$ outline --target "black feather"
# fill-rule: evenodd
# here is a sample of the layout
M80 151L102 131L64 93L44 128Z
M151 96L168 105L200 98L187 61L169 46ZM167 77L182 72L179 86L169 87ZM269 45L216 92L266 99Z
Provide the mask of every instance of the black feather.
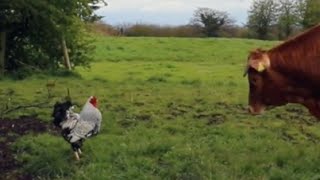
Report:
M61 122L67 119L66 118L67 111L73 105L70 99L62 103L58 102L54 105L53 113L52 114L53 120L53 124L57 127L62 128L61 126ZM61 130L61 134L66 141L70 143L73 150L73 151L77 151L82 147L84 139L80 139L79 141L72 143L69 142L70 141L70 137L67 136L71 133L71 129L67 128Z
M53 124L58 127L61 128L61 127L60 123L65 120L66 116L66 113L69 108L73 105L71 101L65 101L67 102L59 103L61 102L56 102L55 106L54 104L54 109L52 114L53 120Z

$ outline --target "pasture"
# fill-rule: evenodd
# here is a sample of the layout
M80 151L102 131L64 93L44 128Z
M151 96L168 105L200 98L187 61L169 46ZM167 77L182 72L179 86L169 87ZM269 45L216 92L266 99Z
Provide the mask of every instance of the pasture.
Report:
M63 76L35 75L23 80L1 79L0 84L0 99L10 107L44 101L48 95L46 84L52 81L56 82L50 93L52 97L48 107L23 109L6 115L13 118L23 115L35 115L44 122L51 123L51 106L66 95L66 88L70 89L72 98L79 106L78 111L89 95L96 95L99 100L99 107L103 114L102 132L97 136L85 142L81 161L76 162L69 146L62 138L51 132L36 134L31 133L18 138L10 147L15 154L15 158L22 166L17 169L19 173L31 175L37 179L186 179L311 179L320 177L320 126L316 119L310 116L303 106L289 105L271 110L260 116L251 116L246 112L248 91L247 79L242 76L248 52L255 47L270 48L278 42L239 39L162 38L97 37L95 59L90 69L76 68L76 73Z

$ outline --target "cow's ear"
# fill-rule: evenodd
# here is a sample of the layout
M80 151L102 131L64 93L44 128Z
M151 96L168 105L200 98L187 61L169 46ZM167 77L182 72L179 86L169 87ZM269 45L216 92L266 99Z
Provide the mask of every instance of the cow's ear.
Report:
M270 67L270 60L268 56L266 55L262 55L262 57L258 59L250 59L249 62L249 66L259 72L263 72L264 71L269 67Z

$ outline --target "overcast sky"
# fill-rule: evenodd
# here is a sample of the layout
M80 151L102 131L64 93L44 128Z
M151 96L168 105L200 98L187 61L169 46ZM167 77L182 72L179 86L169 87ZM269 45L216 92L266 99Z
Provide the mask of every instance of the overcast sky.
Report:
M239 24L245 23L247 18L247 12L253 0L105 0L108 2L108 6L102 8L97 11L97 14L104 16L103 21L113 25L117 25L127 23L147 23L163 25L181 25L188 24L192 16L194 11L199 7L205 7L217 10L224 11L228 12L231 17L236 20L236 23Z

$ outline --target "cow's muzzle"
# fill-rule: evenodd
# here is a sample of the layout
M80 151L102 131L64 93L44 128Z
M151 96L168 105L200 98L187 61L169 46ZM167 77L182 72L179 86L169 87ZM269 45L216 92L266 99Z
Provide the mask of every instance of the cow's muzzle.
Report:
M252 107L254 106L249 106L248 109L249 113L253 115L258 115L263 113L265 109L265 107L264 106Z

